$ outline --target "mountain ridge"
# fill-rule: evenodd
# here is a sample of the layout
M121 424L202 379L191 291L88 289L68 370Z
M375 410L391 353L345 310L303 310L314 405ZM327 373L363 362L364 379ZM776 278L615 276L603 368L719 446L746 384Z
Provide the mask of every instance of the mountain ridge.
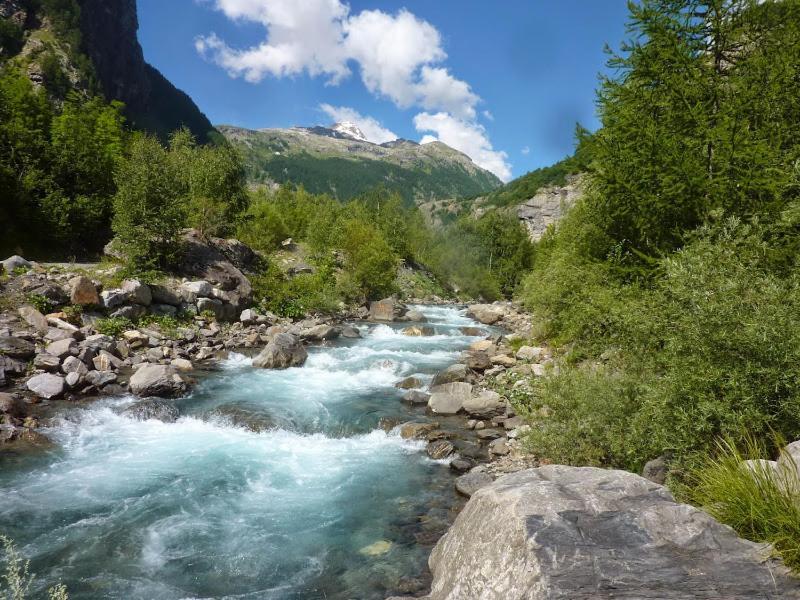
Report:
M439 141L423 144L401 138L380 144L370 142L358 128L347 122L328 126L250 129L221 123L215 128L239 150L243 157L249 181L253 184L273 185L287 183L301 184L313 193L328 193L342 200L346 200L379 185L398 190L407 201L419 204L428 200L484 194L498 188L503 184L495 175L477 165L465 154Z

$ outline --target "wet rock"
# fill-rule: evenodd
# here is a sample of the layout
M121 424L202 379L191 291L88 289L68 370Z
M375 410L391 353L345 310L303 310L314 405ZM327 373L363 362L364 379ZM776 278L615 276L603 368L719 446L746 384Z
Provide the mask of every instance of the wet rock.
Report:
M70 294L70 302L75 305L87 306L100 305L100 297L94 284L88 277L83 276L79 276L70 280L69 284Z
M472 385L468 383L458 382L454 382L436 386L431 389L431 395L428 402L428 409L435 414L450 415L456 414L462 410L464 402L469 399L472 391Z
M254 367L272 369L282 369L304 365L308 355L306 351L298 339L293 335L286 333L278 333L257 357L254 358L252 363Z
M342 337L350 339L354 339L361 338L361 334L360 334L359 330L354 327L350 326L345 326L342 330Z
M455 482L455 488L457 492L469 498L480 489L489 485L493 482L493 478L488 473L482 472L471 472L457 478Z
M416 310L410 310L405 315L407 320L413 322L424 323L428 321L424 314L420 311Z
M436 374L432 381L431 385L434 386L456 382L464 382L472 379L472 374L465 364L455 364Z
M39 332L44 333L48 332L49 326L46 317L34 307L26 304L18 309L18 313L22 318L22 319Z
M206 413L207 418L216 421L221 421L226 424L258 433L272 429L277 426L269 416L255 412L239 406L229 405L223 405L212 410Z
M421 388L423 384L422 380L416 377L408 377L400 381L395 384L396 388L409 390L419 388Z
M9 336L2 336L0 339L0 355L7 357L26 360L32 358L35 354L35 348L34 344L26 340L17 337Z
M173 367L166 365L145 365L137 370L130 379L129 385L132 393L138 396L150 396L173 397L181 395L187 390L187 384L177 373Z
M451 461L449 465L450 469L458 473L465 473L472 469L475 465L474 461L468 458L463 457L459 457Z
M338 338L341 332L338 328L323 324L305 329L300 333L300 338L312 342L316 342L332 340Z
M437 429L439 424L435 422L408 422L400 426L400 434L403 439L417 439L426 437L428 433Z
M190 360L181 358L176 358L171 361L170 364L179 371L189 372L194 370L194 366Z
M406 312L405 307L393 298L387 298L383 300L371 302L369 306L369 318L374 321L391 322L396 320Z
M494 305L476 304L468 307L467 316L473 318L483 324L488 325L493 325L502 319L504 315L504 311L500 308Z
M417 390L410 390L405 393L401 399L402 401L412 405L417 406L427 405L430 399L430 395L424 392Z
M125 409L122 414L138 421L157 420L167 423L175 422L179 417L179 412L177 408L171 401L155 398L151 398L145 400L139 401Z
M461 327L459 330L463 335L471 337L478 337L484 335L485 332L479 328L475 327Z
M26 406L23 400L15 395L7 393L0 393L0 413L9 415L15 418L24 418L27 411Z
M50 399L59 397L64 393L65 387L65 382L63 377L54 374L44 373L31 378L26 382L26 387L37 396L44 399Z
M738 538L734 531L695 507L676 503L668 490L634 474L603 469L547 466L507 475L475 492L447 534L435 546L429 562L434 577L429 600L483 599L488 600L526 599L533 600L637 598L684 600L699 598L800 598L800 583L778 561L768 558L769 548Z
M85 382L99 389L104 387L117 381L117 374L109 371L99 371L95 370L93 371L89 371L84 378Z
M429 443L426 448L426 452L431 459L438 460L444 459L451 455L455 451L453 444L446 440L441 439Z

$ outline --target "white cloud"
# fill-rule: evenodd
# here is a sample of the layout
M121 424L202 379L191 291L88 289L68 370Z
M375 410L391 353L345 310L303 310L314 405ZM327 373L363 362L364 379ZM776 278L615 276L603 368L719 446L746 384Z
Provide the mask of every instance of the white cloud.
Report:
M488 110L484 110L483 113L482 113L485 118L490 121L494 121L494 115Z
M381 123L372 117L363 115L349 107L336 107L329 104L322 104L318 107L324 112L335 122L342 122L346 121L354 123L361 131L368 141L379 144L395 140L399 137L390 130L382 126Z
M414 124L416 129L421 132L434 132L435 136L428 134L422 138L421 143L427 143L438 140L470 156L476 164L498 176L503 181L511 180L511 169L506 152L494 150L485 130L479 123L458 119L449 114L442 112L434 114L424 112L414 116Z
M530 151L530 147L528 146L526 146L521 149L521 153L524 155L529 155Z
M234 48L213 33L196 39L195 46L201 55L225 69L230 75L255 83L268 76L283 77L307 73L311 76L326 76L332 85L351 75L351 63L356 67L366 88L375 95L387 98L400 108L419 107L425 111L415 117L414 122L418 130L435 132L437 138L427 134L422 140L438 139L470 156L475 163L490 170L506 181L511 176L506 153L494 150L485 130L477 121L477 107L481 100L468 83L453 76L443 63L447 57L439 30L405 9L393 14L378 10L365 10L352 14L348 5L339 0L198 0L209 4L232 20L259 23L266 29L266 37L259 45L243 49ZM355 113L345 120L356 122L368 138L376 140L397 137L374 119ZM323 105L322 109L332 116L350 108ZM482 113L487 120L494 120L488 110Z
M221 66L233 77L242 77L253 83L261 81L267 74L279 77L299 74L306 70L311 76L328 75L333 83L350 74L343 45L342 20L348 16L349 8L337 0L215 0L214 6L232 20L249 21L262 24L267 29L267 39L259 45L243 50L232 48L215 34L197 38L195 42L196 49L204 56Z
M296 75L306 71L310 76L327 75L333 84L350 74L349 62L353 61L358 65L363 83L373 93L388 98L401 108L417 105L427 110L445 110L461 118L474 119L476 106L480 100L467 83L452 76L446 68L435 66L447 58L440 34L435 27L404 9L393 15L379 10L366 10L351 16L349 6L336 0L207 0L230 19L260 23L266 30L266 41L246 49L234 49L214 33L196 38L195 47L200 54L223 68L231 75L255 83L270 75L277 77Z

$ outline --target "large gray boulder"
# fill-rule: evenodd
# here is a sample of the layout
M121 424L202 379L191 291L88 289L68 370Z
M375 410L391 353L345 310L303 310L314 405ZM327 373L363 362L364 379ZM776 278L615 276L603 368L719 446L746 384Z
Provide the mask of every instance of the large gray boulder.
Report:
M48 399L57 398L63 394L65 390L65 381L63 377L48 373L44 373L31 378L26 382L26 387L37 396L41 398Z
M667 489L629 472L559 466L546 466L509 475L475 491L449 531L437 544L429 560L434 579L429 600L572 600L623 599L676 600L729 598L734 599L800 599L800 580L794 579L779 561L768 558L767 547L738 538L733 530L696 508L677 503Z
M493 325L502 319L505 313L500 307L488 304L476 304L468 306L467 315L468 316L486 325Z
M173 397L183 394L187 389L187 384L174 368L168 365L151 365L140 367L131 378L129 383L130 391L135 395L144 397L148 396Z
M176 422L179 417L179 412L176 406L170 401L158 398L149 398L137 402L126 408L122 414L136 420L142 421L153 420L157 420L168 423Z
M22 257L18 255L14 255L4 260L1 264L7 274L11 275L15 269L20 268L29 269L34 265Z
M432 386L441 385L449 383L469 381L475 378L470 370L465 364L458 363L452 365L436 374L431 383Z
M271 340L260 354L253 359L252 363L254 367L270 369L282 369L304 365L307 358L307 353L298 338L291 334L287 333L279 333Z
M455 382L436 386L431 389L431 395L428 401L428 407L431 412L442 415L451 415L456 414L462 410L465 402L469 400L472 390L472 384L461 382Z

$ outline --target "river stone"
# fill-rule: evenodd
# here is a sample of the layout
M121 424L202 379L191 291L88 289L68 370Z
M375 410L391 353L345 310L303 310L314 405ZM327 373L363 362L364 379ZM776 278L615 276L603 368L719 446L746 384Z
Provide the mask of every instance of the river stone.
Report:
M463 409L471 415L486 417L496 413L504 406L501 396L497 392L491 391L484 391L479 394L466 399L463 404Z
M413 377L408 377L396 383L394 387L401 389L409 390L422 387L423 383L419 378L411 376Z
M498 307L492 305L480 304L468 306L467 315L486 325L493 325L503 318L504 315L504 311Z
M433 386L457 382L462 382L466 381L470 378L471 374L469 370L465 364L455 364L436 374L431 384Z
M10 415L16 418L23 418L26 413L26 406L22 399L14 395L7 393L0 393L0 413Z
M360 334L359 330L354 327L350 326L345 326L342 330L342 337L350 339L354 339L361 338L361 334Z
M452 443L443 439L432 441L426 446L426 452L431 459L438 460L444 459L451 455L455 450L455 449Z
M413 439L426 437L428 433L438 428L439 424L435 422L408 422L400 425L400 434L403 439Z
M70 301L73 305L92 306L101 304L100 297L94 284L87 276L79 276L70 280L69 284L70 294Z
M177 358L170 362L171 366L175 367L178 371L189 372L194 370L194 366L190 360L181 358Z
M339 337L341 332L338 328L328 325L323 324L305 329L300 334L301 339L315 342L331 340Z
M22 359L31 359L35 354L35 348L34 344L24 339L11 336L0 337L0 355L11 358Z
M49 399L55 398L60 396L64 393L65 385L64 377L52 374L46 373L32 377L27 381L26 386L28 389L40 398Z
M385 321L389 322L394 321L395 317L394 310L395 300L388 298L383 300L371 302L369 308L369 315L372 320L379 321Z
M50 343L46 348L47 353L62 359L72 354L73 350L76 350L77 344L73 338L67 338Z
M484 371L492 367L492 363L489 356L486 352L481 352L471 351L466 353L464 361L467 367L470 369L478 371Z
M457 492L469 498L478 490L489 485L493 482L493 478L488 473L482 472L471 472L457 478L455 482L455 488Z
M100 371L94 370L88 372L84 378L87 383L96 387L97 388L101 388L117 381L117 376L115 373L108 371Z
M425 323L428 321L424 314L420 311L416 310L410 310L405 315L407 320L413 322L421 323Z
M19 314L28 324L41 333L45 333L48 331L49 327L46 317L34 307L29 305L24 305L17 310Z
M479 328L475 327L462 327L458 330L464 335L470 337L478 337L484 335L485 332Z
M83 379L81 374L78 372L69 372L65 377L65 383L68 389L72 390L78 387Z
M428 408L436 414L449 415L457 414L463 407L464 402L469 399L472 391L472 384L460 382L455 382L436 386L430 390L432 393L428 402Z
M148 364L138 369L130 379L129 385L132 393L138 396L151 396L172 397L180 395L186 391L187 387L186 383L177 373L173 367L166 365L156 365Z
M451 461L449 465L450 469L458 473L465 473L474 467L475 463L471 459L464 457L458 457Z
M417 390L412 389L405 393L401 399L404 402L408 403L412 405L427 405L430 398L430 394Z
M294 336L288 333L279 333L273 337L272 341L268 344L260 354L253 359L252 363L254 367L272 369L282 369L304 365L308 355L306 351L298 339Z
M156 398L147 399L139 401L125 409L122 414L129 417L140 421L153 420L158 420L167 423L171 423L177 421L179 414L177 407L171 402L167 400Z
M695 507L676 503L667 489L629 472L551 465L507 475L476 491L433 551L429 563L434 578L428 600L536 600L643 599L676 600L729 598L734 599L800 599L800 580L792 578L784 566L768 556L768 547L738 538L734 531Z

